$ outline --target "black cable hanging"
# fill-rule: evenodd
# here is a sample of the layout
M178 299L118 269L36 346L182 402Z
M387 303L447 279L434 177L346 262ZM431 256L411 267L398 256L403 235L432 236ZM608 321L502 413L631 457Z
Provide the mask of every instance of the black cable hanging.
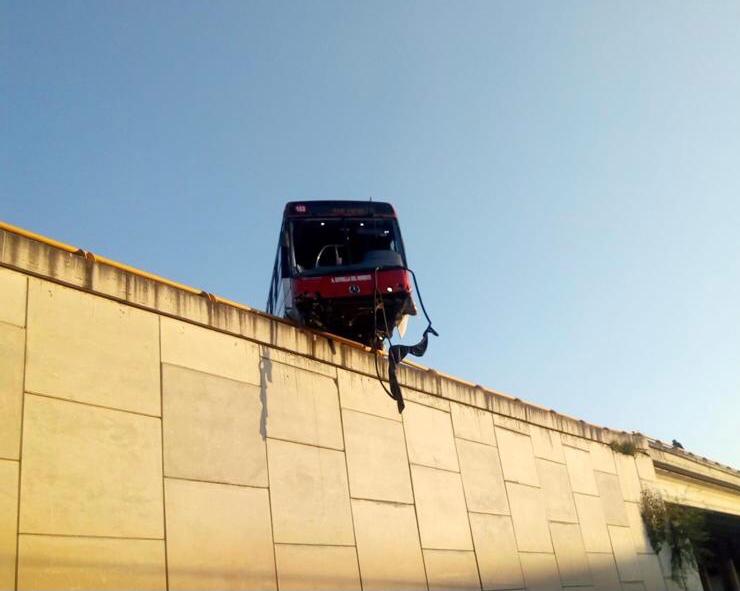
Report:
M399 344L393 345L391 341L391 332L389 328L383 300L377 286L377 274L379 268L374 269L374 308L373 312L374 332L376 339L374 351L376 375L386 393L396 401L399 413L403 411L405 407L402 391L397 378L397 368L406 356L410 354L419 357L423 356L428 346L428 335L440 336L435 329L425 307L414 271L410 269L406 269L413 277L415 290L419 300L420 305L428 324L419 342L409 346ZM386 386L379 371L378 360L378 352L386 338L389 344L388 357L389 361L388 370L388 378L390 386L390 392ZM377 313L378 309L382 310L386 337L377 340Z

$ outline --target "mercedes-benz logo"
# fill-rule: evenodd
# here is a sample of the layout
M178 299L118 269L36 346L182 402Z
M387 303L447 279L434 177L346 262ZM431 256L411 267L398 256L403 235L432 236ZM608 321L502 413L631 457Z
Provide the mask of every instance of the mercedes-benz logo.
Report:
M358 286L359 285L353 284L349 286L349 292L353 294L359 294L360 292L360 287Z

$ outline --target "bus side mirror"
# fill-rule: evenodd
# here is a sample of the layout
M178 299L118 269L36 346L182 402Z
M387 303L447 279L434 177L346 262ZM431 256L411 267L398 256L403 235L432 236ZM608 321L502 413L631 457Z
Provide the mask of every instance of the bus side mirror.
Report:
M286 230L282 232L281 239L281 246L285 247L286 249L289 245L289 240L288 231Z

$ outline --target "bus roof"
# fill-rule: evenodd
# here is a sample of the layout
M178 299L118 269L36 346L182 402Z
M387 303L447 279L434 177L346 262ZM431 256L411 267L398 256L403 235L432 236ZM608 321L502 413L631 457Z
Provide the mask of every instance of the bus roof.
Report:
M285 207L284 218L338 217L374 217L397 218L391 203L368 201L341 201L319 200L317 201L304 201L288 202Z

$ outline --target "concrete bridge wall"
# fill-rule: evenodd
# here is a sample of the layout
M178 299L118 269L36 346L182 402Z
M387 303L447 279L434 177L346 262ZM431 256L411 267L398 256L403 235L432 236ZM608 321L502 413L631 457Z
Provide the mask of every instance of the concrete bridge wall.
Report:
M651 455L669 453L652 449L645 437L610 431L420 367L406 366L401 373L408 404L401 417L376 380L372 354L361 347L298 329L255 311L112 266L13 233L0 231L0 532L0 589L470 589L551 591L572 587L602 591L670 591L669 570L649 548L637 506L642 488L659 486ZM737 472L696 461L697 470L715 470L722 503L740 508ZM608 442L630 440L640 449L635 456L613 452ZM690 586L702 588L696 576Z

